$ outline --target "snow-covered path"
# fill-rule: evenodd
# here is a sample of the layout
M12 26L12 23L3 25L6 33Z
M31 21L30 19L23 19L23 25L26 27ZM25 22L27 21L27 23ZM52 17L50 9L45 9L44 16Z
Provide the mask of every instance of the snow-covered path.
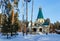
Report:
M27 35L23 36L22 33L18 33L20 34L15 37L14 35L12 38L8 39L7 40L6 36L1 36L0 34L0 41L60 41L60 35L58 34L51 34L45 35L47 34L39 35L40 34L32 35L29 34L26 36Z

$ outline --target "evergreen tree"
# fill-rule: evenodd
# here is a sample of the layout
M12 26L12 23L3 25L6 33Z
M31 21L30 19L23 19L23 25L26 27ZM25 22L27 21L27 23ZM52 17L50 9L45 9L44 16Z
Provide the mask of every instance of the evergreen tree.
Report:
M2 26L2 33L3 35L7 35L7 39L9 34L8 33L10 33L12 37L15 34L17 33L18 30L18 2L19 2L19 0L13 0L13 1L12 0L1 0L0 9L2 7L3 8L3 11L2 12L3 12L3 15L4 17L3 17L3 24L2 24L3 26ZM14 12L15 12L14 10L17 10L17 13L15 14ZM12 3L14 4L12 5ZM14 14L14 17L13 14ZM4 8L3 7L4 7ZM15 8L16 8L16 9ZM13 11L12 10L13 10ZM1 16L0 16L1 17ZM1 18L0 18L1 19Z

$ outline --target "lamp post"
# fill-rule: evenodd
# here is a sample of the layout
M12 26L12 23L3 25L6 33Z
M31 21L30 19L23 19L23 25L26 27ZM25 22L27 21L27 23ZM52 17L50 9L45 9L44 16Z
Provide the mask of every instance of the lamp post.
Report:
M32 1L30 0L24 0L26 3L26 34L27 36L27 32L28 28L27 30L28 24L28 2Z
M24 7L25 3L24 5L24 0L22 0L22 10L21 8L22 12L21 10L22 14L22 22L23 24L21 29L23 34L24 37Z
M33 8L34 0L32 0L32 7L31 18L31 35L32 33L32 25L33 13Z

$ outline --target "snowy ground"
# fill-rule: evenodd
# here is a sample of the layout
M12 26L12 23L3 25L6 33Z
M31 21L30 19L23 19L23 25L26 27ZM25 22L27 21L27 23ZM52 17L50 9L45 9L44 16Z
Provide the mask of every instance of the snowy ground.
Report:
M39 35L41 34L31 35L29 34L26 36L27 35L23 36L22 33L18 33L20 34L15 37L16 36L14 36L8 39L7 40L6 36L2 36L0 33L0 41L60 41L60 35L58 34L51 34L45 35L47 34Z

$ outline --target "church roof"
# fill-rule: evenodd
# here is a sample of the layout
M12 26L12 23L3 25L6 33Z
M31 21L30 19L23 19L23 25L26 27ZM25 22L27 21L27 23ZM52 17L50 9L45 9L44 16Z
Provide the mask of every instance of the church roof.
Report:
M37 19L41 19L42 18L43 20L44 16L43 18L42 8L39 8L39 10L38 14Z
M43 25L49 25L50 24L50 20L49 19L45 19L45 23L44 21Z
M41 25L49 25L49 22L45 22Z

